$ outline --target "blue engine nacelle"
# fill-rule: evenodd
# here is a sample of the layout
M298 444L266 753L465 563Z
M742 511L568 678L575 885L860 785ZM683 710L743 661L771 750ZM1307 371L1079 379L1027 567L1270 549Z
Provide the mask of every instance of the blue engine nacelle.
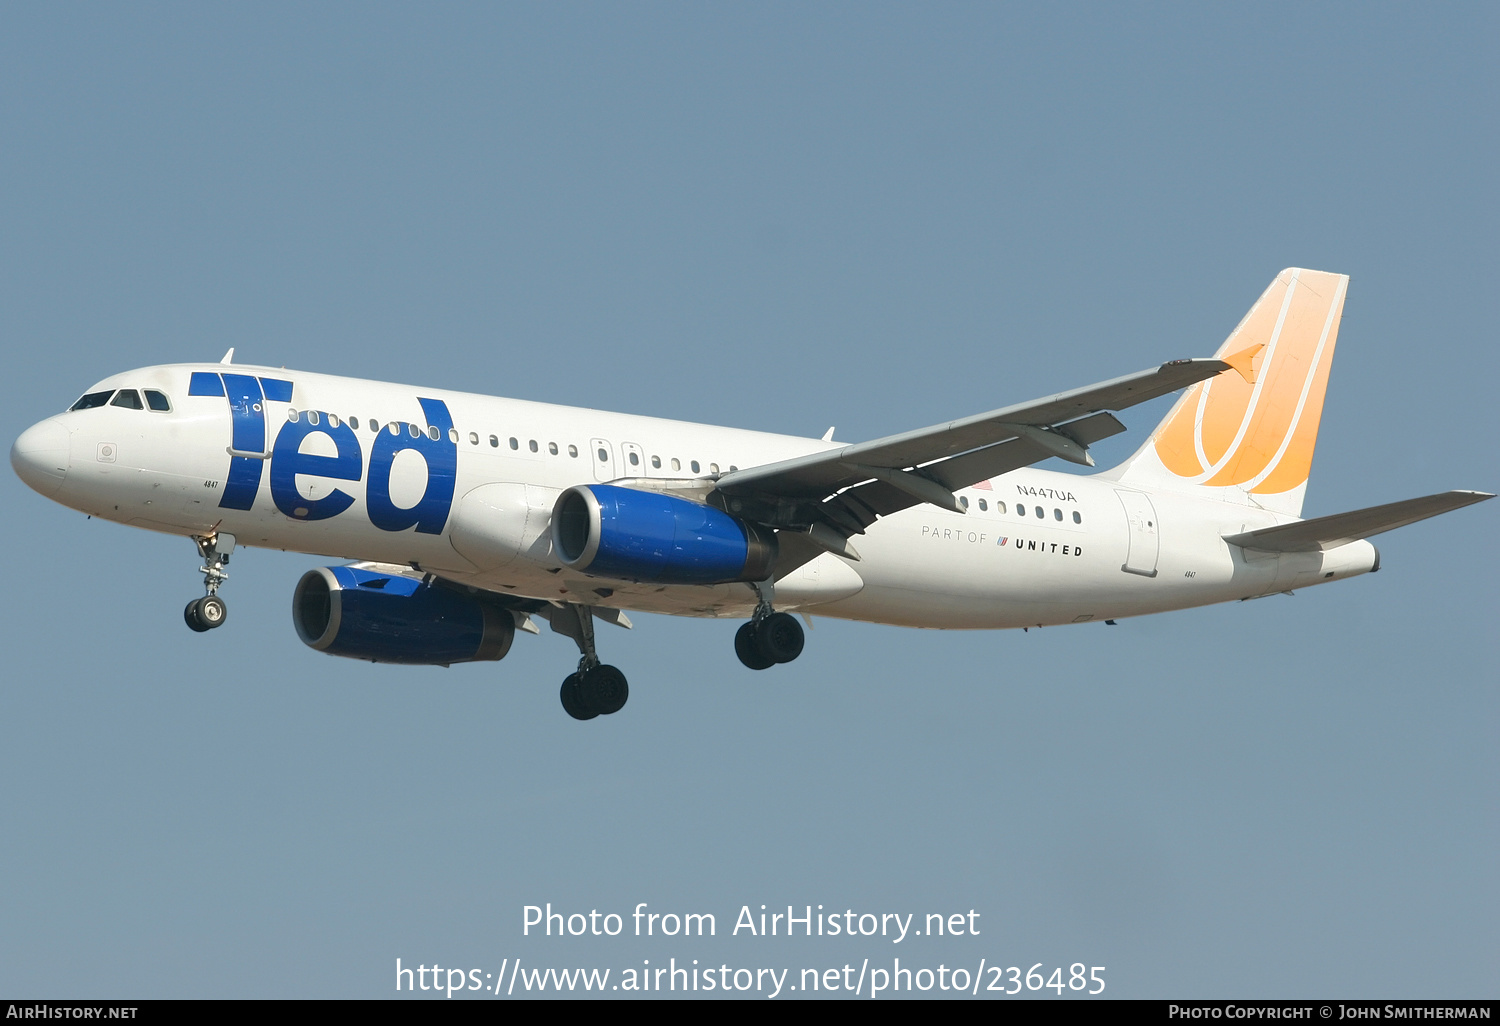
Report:
M554 554L568 567L597 576L645 582L704 585L740 581L761 581L769 577L778 547L772 530L739 520L714 507L664 493L610 485L585 485L569 488L560 495L554 507L551 526Z
M515 620L509 611L442 586L424 584L420 578L348 566L311 569L298 581L293 598L293 622L304 644L325 653L376 662L429 665L500 659L507 654L514 638Z

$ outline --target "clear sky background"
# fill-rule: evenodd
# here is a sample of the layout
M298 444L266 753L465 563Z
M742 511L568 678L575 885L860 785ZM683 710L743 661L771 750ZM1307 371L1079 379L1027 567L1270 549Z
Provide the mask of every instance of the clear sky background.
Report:
M1353 275L1305 513L1320 515L1453 488L1495 489L1498 15L1495 5L374 5L0 5L0 345L9 385L0 418L5 443L109 374L147 364L216 359L231 345L243 361L816 436L872 438L1213 351L1279 269L1293 264ZM732 656L733 623L637 615L633 632L600 627L605 657L629 674L633 698L620 716L579 725L558 708L557 684L577 658L564 638L520 636L507 661L439 669L361 665L305 649L289 624L291 588L316 558L246 549L234 557L226 628L194 636L180 611L202 589L191 542L86 519L33 493L7 471L0 484L10 583L0 601L0 996L385 996L402 964L639 967L642 961L789 967L1073 964L1105 965L1110 996L1496 996L1500 974L1495 502L1383 536L1380 574L1257 602L1026 634L925 632L818 619L798 663L755 675ZM980 937L790 941L727 936L741 905L907 913L979 911ZM714 912L720 936L706 940L522 938L521 906L549 902L561 910ZM1163 401L1125 414L1131 432L1098 447L1104 466L1131 452L1167 408Z

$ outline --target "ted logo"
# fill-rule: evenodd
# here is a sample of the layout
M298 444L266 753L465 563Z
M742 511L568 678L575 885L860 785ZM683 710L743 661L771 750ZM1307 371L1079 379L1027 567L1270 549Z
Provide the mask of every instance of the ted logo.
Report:
M220 508L251 510L259 491L264 465L270 463L270 494L278 510L297 520L323 520L339 515L355 503L355 497L337 487L318 500L304 497L295 486L298 475L358 483L365 474L364 455L358 436L345 422L333 427L325 415L316 423L305 413L295 421L283 421L267 460L265 403L292 401L292 382L232 373L194 372L188 394L226 397L232 417L231 461ZM427 424L399 424L396 432L383 427L372 441L364 500L370 522L378 529L394 532L414 528L418 533L441 534L450 513L455 485L457 444L451 439L452 419L444 401L418 397ZM424 493L414 506L402 508L391 499L390 478L396 455L409 449L422 457L428 471ZM335 456L301 452L304 440L315 433L330 438Z

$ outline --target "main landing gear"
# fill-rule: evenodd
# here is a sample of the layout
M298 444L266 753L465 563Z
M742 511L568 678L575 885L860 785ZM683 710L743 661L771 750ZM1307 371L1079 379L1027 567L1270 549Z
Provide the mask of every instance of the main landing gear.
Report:
M579 671L568 676L561 685L560 699L565 711L575 719L586 720L618 712L628 700L629 689L625 676L617 667L604 664L586 667L581 659Z
M792 662L802 653L805 640L803 628L791 614L773 611L770 585L754 585L759 601L752 619L741 626L736 633L734 644L736 655L745 666L754 670L763 670L779 663Z
M229 534L217 534L208 536L195 536L194 540L205 563L199 570L205 575L205 596L188 603L184 611L184 618L188 627L196 632L204 632L221 626L227 618L227 606L217 595L218 588L229 578L225 569L235 545L235 537Z
M570 604L551 611L550 616L553 630L573 638L581 653L578 670L563 681L560 692L561 705L568 714L578 720L589 720L601 715L610 715L625 707L629 694L628 683L623 673L616 667L600 663L594 645L593 612L589 606Z

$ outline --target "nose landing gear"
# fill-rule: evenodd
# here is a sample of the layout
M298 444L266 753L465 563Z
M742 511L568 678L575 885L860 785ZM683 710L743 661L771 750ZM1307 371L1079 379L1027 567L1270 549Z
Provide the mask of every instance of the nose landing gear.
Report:
M225 569L235 545L234 535L220 534L193 537L200 554L206 561L199 571L205 575L205 596L188 603L184 611L184 618L188 627L196 632L204 632L221 626L227 618L227 606L217 595L218 588L229 578Z

